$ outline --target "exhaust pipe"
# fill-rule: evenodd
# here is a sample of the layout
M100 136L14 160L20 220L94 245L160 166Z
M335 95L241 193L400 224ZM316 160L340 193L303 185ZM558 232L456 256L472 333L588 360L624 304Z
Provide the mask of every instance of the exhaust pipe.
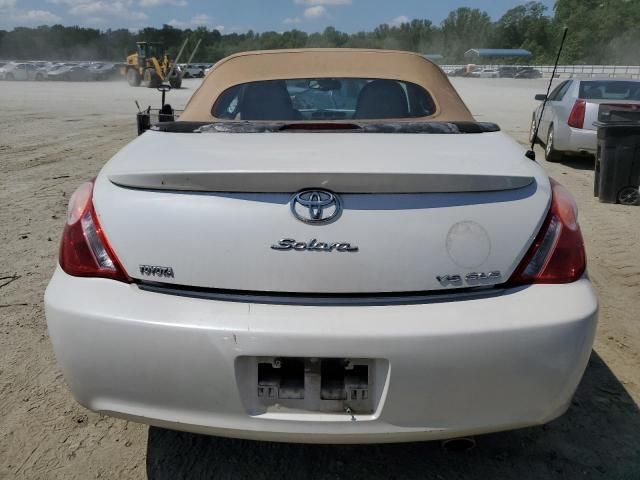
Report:
M474 449L476 445L476 440L472 437L460 437L442 441L442 446L443 450L447 453L465 453L469 452Z

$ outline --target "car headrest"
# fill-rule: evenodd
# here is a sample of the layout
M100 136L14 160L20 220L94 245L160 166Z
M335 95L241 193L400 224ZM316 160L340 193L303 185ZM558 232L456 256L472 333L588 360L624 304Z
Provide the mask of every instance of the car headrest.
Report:
M287 90L285 82L281 80L274 80L272 81L262 81L249 84L245 87L240 111L242 120L292 120L297 117L292 105L291 98Z
M372 81L363 87L358 97L354 118L365 119L377 119L400 118L408 116L408 109L407 98L404 90L398 82L393 80L381 80Z

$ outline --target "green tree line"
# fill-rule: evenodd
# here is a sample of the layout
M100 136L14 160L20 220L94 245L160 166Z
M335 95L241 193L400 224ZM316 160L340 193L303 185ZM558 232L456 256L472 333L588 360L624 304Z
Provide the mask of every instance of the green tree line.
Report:
M247 50L316 47L344 47L397 49L444 55L444 63L465 63L464 52L471 48L524 48L533 52L533 57L520 62L551 63L555 58L555 53L563 27L568 27L570 32L562 60L563 63L604 64L640 64L640 0L558 0L551 13L543 3L533 1L510 9L498 21L493 21L486 12L471 8L459 8L453 11L437 26L427 19L417 19L398 25L383 24L370 31L345 33L328 26L323 32L307 33L299 30L235 33L226 34L203 27L182 30L165 24L162 28L145 28L137 32L121 29L103 31L85 27L56 25L33 28L17 27L10 31L0 30L0 58L10 59L53 60L87 60L94 59L123 61L126 54L134 51L135 41L158 41L164 43L174 58L184 39L189 39L188 51L200 38L202 42L194 61L211 63L233 53Z

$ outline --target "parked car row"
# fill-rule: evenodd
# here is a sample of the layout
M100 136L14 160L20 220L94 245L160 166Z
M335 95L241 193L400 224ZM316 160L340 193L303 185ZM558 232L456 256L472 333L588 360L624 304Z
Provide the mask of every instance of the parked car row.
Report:
M505 66L497 68L484 68L481 66L470 64L467 66L455 69L446 70L445 73L451 77L489 78L517 78L521 79L530 78L541 78L543 73L539 70L532 67L524 66L520 67L516 66Z
M542 72L539 70L532 67L519 67L513 76L513 78L529 79L532 78L542 78ZM508 75L503 75L506 76Z
M36 62L10 62L0 65L0 80L15 81L33 81L55 80L78 81L85 81L106 80L111 79L116 77L118 73L116 64L105 62L86 62L82 63L66 62L61 63L51 62L40 61Z

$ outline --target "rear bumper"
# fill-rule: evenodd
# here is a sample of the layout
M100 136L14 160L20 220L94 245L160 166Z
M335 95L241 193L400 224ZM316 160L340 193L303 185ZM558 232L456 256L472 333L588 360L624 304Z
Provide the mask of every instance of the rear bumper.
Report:
M578 129L570 127L566 125L562 125L554 138L555 146L557 150L565 152L576 153L588 153L594 155L596 154L597 146L597 130L592 130Z
M362 443L439 439L508 429L544 423L564 413L584 371L592 346L597 320L597 301L587 278L568 285L538 285L484 298L414 305L372 306L302 306L237 303L181 297L142 291L135 286L102 279L87 279L68 276L58 267L46 291L45 301L48 326L56 356L76 400L89 409L168 428L232 437L281 441ZM251 415L244 406L236 365L238 358L248 356L352 357L384 359L389 364L379 404L373 414L352 419L346 415L285 412Z

